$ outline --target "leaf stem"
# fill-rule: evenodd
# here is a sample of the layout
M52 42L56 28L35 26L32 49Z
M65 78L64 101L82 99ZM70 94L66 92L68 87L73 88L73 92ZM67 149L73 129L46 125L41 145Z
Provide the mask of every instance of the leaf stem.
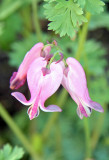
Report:
M39 41L42 42L43 40L42 39L41 28L39 23L38 14L38 4L37 0L32 0L32 4L33 16L33 21L36 33L36 37L37 36Z
M86 13L86 17L88 21L86 24L85 22L81 31L80 30L79 41L78 48L76 53L76 57L74 57L78 60L80 60L81 54L84 48L84 45L87 37L88 29L88 25L90 21L91 14L88 12Z
M0 106L0 114L1 116L8 125L18 138L21 142L25 148L31 156L33 160L39 160L38 154L37 156L33 148L32 147L32 146L25 136L20 129L19 127L18 129L18 127L11 117L6 110L2 105L1 103Z

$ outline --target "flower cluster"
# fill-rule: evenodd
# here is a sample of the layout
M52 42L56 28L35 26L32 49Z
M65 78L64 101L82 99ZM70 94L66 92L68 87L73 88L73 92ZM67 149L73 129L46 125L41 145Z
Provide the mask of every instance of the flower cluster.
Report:
M27 78L27 81L28 85L31 95L31 96L30 100L27 100L23 94L19 92L13 92L12 95L13 96L19 101L23 104L26 105L30 106L27 112L29 116L30 120L38 116L39 114L39 108L44 111L47 112L61 112L62 110L56 105L50 105L46 107L44 105L45 101L52 95L56 92L60 85L62 84L64 88L68 91L71 97L77 104L77 113L82 120L83 116L87 117L91 115L92 109L94 109L100 112L103 112L103 109L99 103L92 101L89 95L88 91L86 78L85 73L80 63L75 59L71 57L67 58L66 61L66 65L62 62L63 57L62 53L59 53L61 57L60 60L56 61L53 56L54 55L50 54L51 49L50 45L43 46L45 45L42 43L37 43L37 44L33 46L29 52L27 52L27 53L17 72L14 72L10 80L10 88L12 89L16 89L20 88L25 82ZM54 40L54 45L58 45L57 44Z

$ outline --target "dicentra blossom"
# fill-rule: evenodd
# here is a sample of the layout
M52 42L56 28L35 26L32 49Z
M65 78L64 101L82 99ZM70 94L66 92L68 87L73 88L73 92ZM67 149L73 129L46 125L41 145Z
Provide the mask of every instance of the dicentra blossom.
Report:
M63 85L69 93L74 101L76 102L78 106L77 109L77 113L78 115L82 120L83 116L87 117L91 115L92 109L96 110L100 112L103 112L103 109L99 103L92 101L89 95L88 91L86 78L85 73L81 65L76 59L70 57L68 58L67 58L66 62L68 66L64 70L64 74L62 82Z
M103 112L101 105L96 102L94 102L90 99L88 91L86 78L85 73L81 65L76 59L72 58L67 58L65 66L63 62L62 63L63 58L63 54L57 50L56 54L57 53L61 56L60 60L56 61L54 56L50 53L51 48L51 44L46 46L43 45L43 43L38 43L27 53L17 72L14 72L10 80L10 88L13 89L17 89L21 87L25 82L26 78L27 80L28 85L31 95L31 96L30 100L27 100L23 94L19 92L13 92L12 95L13 96L19 101L23 104L26 105L30 106L28 110L28 113L30 120L38 116L39 114L39 108L44 111L47 112L61 112L62 110L56 105L50 105L47 107L44 106L45 101L52 95L54 94L61 84L62 84L67 91L68 91L72 98L77 104L78 105L77 112L79 116L82 120L83 116L87 117L91 115L92 109L94 109L100 112ZM58 43L54 43L55 46Z
M46 57L49 53L51 49L51 47L49 46L45 47L43 51L44 44L40 42L41 43L38 43L31 48L30 51L29 50L25 56L23 61L19 67L18 72L13 72L13 74L11 78L10 79L10 88L13 89L17 89L21 87L23 84L24 86L24 84L26 80L27 70L28 72L29 67L33 61L37 58L41 56L44 57Z

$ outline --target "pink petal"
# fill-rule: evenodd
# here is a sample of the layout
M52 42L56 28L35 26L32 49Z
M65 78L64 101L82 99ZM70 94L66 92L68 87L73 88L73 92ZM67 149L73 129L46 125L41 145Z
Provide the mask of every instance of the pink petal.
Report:
M49 54L51 50L51 46L48 46L44 47L44 48L41 53L42 58L43 57L46 57L48 54L49 56Z
M101 105L98 103L91 100L90 100L88 104L89 107L95 110L100 112L104 112L104 111Z
M19 67L17 74L13 76L12 77L10 81L10 88L13 89L17 89L21 87L24 83L26 79L27 72L31 63L37 58L41 56L40 55L42 51L43 45L44 47L43 43L38 43L32 47L28 53L27 51L27 54L25 56L23 61Z
M82 118L83 120L83 115L80 110L78 106L77 108L77 113L81 120Z
M28 85L31 95L31 99L34 99L34 97L37 97L41 88L43 75L42 72L42 68L45 67L46 67L47 63L44 59L45 58L40 57L36 59L31 65L28 71L27 75L27 79Z
M83 115L86 117L88 117L88 116L84 108L80 103L79 106L78 106L81 113Z
M103 112L103 110L100 104L97 103L92 101L89 96L87 85L85 73L81 65L76 59L72 58L68 58L67 61L68 67L69 65L68 81L70 88L71 91L70 94L76 93L74 94L77 95L78 99L82 99L82 100L87 106L96 110L100 112Z
M23 84L24 86L24 84L26 80L26 76L25 78L21 80L18 78L16 78L17 72L13 72L13 73L10 79L10 85L11 83L10 88L13 89L17 89L21 87Z
M41 106L40 106L42 110L45 110L44 103L48 97L49 98L52 94L54 94L59 87L61 83L63 75L63 70L61 65L59 64L61 63L55 64L55 62L53 62L50 67L50 73L45 75L44 77L43 75L42 85L40 97L40 102ZM52 109L52 106L50 106L48 107Z
M27 100L26 99L24 95L22 93L18 92L14 92L10 94L23 104L26 105L30 105L36 100L34 99L30 99L29 101Z
M79 101L77 96L76 96L74 92L71 91L71 87L69 85L68 76L69 68L65 68L64 71L64 75L62 80L62 84L64 88L68 91L73 100L79 105Z
M34 103L35 104L32 104L29 108L27 112L29 116L30 120L31 120L39 115L39 105L38 107L39 104L40 92L36 99Z
M31 117L31 113L32 107L30 106L27 111L27 113L29 116L30 120L32 120L34 118L38 117L40 112L39 109L40 108L37 108L37 112L35 113L33 117Z
M41 84L41 77L43 77L42 74L42 70L41 72L42 67L45 67L47 63L48 62L44 61L44 58L40 57L35 60L34 61L30 66L30 67L27 73L27 80L29 88L31 95L31 97L29 101L27 101L25 97L22 93L18 92L13 92L12 95L13 96L19 101L23 104L25 105L29 105L33 103L38 95L39 95Z
M87 85L85 73L81 65L76 59L72 58L68 58L66 61L69 67L68 78L68 80L69 86L72 92L73 92L79 97L83 99L84 99L84 96L85 90L89 90L87 89Z
M83 109L81 111L81 105L86 108L84 108L86 112L87 107L92 108L100 112L103 112L103 109L100 104L97 103L92 101L90 98L88 91L86 78L85 73L81 65L76 59L72 58L67 58L66 63L67 61L68 67L65 72L64 75L64 77L62 83L63 85L67 90L71 96L77 104L79 106L79 110L78 113L80 113L80 112L85 116L86 116L84 111L83 113Z
M56 105L50 105L46 107L45 108L44 104L40 104L40 107L42 111L47 112L61 112L63 110L60 108Z

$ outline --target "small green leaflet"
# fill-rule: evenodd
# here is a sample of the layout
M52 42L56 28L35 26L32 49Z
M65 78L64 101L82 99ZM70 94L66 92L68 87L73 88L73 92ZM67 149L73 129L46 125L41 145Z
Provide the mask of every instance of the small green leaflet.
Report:
M53 0L48 3L44 5L46 18L50 21L52 21L47 25L49 26L48 29L51 30L55 31L55 32L60 34L60 37L65 36L66 34L72 38L73 38L78 30L80 25L84 22L87 22L87 19L83 16L83 12L79 5L80 4L75 3L71 0L67 1L59 0ZM48 0L44 0L46 1Z
M87 11L88 11L93 14L100 13L103 11L104 2L103 2L100 0L86 0L86 6L85 6Z
M19 147L15 146L12 150L12 147L8 144L7 144L3 147L4 148L0 150L0 160L19 160L23 157L24 153L23 149Z
M76 2L83 8L87 11L91 13L92 14L98 14L102 12L104 10L103 7L105 4L102 0L75 0L75 2Z

